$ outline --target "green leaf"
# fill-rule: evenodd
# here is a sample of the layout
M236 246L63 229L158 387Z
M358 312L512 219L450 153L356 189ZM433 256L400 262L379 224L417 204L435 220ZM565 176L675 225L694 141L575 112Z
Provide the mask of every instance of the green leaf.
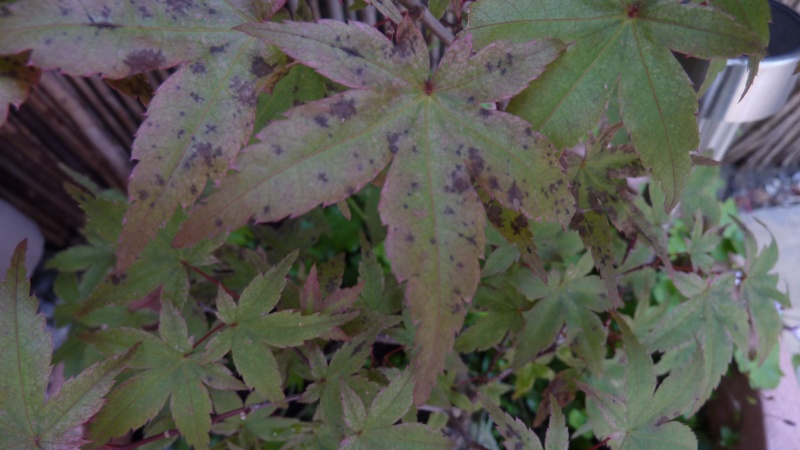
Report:
M484 407L495 423L496 428L505 440L504 445L506 449L511 450L523 449L530 450L543 450L542 444L539 439L519 418L515 418L504 412L484 394L479 391L478 396ZM563 413L557 405L557 401L551 397L551 418L547 432L544 450L567 450L569 441L568 431Z
M523 312L530 308L530 303L512 287L504 281L496 283L484 283L479 287L473 300L473 307L477 310L484 310L476 320L474 325L468 328L460 334L456 340L455 350L462 353L478 351L484 351L501 342L508 332L519 333L525 323Z
M733 276L725 275L711 282L707 282L694 273L676 273L674 280L679 290L690 299L665 314L657 321L643 341L652 350L668 350L687 345L692 345L698 340L702 346L704 356L704 388L700 394L701 400L707 399L728 367L733 353L734 344L740 349L747 350L748 317L745 309L731 298L731 291L734 281Z
M18 108L24 101L27 97L30 87L38 82L40 71L34 67L26 66L29 58L29 53L21 53L21 54L10 56L0 56L0 126L4 123L7 117L9 107L13 105Z
M139 343L141 351L131 363L132 368L142 369L138 374L122 383L108 396L108 400L92 425L91 437L101 443L140 427L156 416L169 398L171 415L182 435L186 437L188 443L196 448L204 449L209 447L209 440L211 404L206 386L222 389L241 390L246 388L218 361L210 361L204 353L194 352L189 339L185 321L178 310L166 300L161 302L160 339L141 330L127 329L110 329L95 333L88 339L98 344L98 348L104 353L128 346L132 343Z
M697 443L693 433L687 426L671 420L694 407L703 388L703 352L697 351L691 361L670 375L656 388L656 379L652 361L644 346L640 343L624 320L617 315L617 323L622 333L625 346L624 379L622 383L612 381L609 373L595 377L581 388L587 392L588 413L596 434L608 439L608 444L613 450L656 449L697 449Z
M609 145L622 124L605 128L596 138L592 136L587 142L585 155L581 156L574 153L566 153L573 190L579 210L573 218L571 226L578 231L584 244L590 248L597 268L604 280L607 291L614 305L619 305L620 301L614 266L616 262L612 251L613 233L610 223L627 235L636 235L650 246L667 266L671 268L664 231L648 221L643 211L634 204L634 198L624 178L641 176L645 173L641 162L630 145L615 146Z
M120 272L126 270L179 206L186 207L199 197L208 179L219 181L242 146L249 139L254 119L258 93L282 58L274 49L231 29L241 23L262 21L283 6L283 0L272 0L263 4L247 1L233 3L222 0L211 0L200 3L186 1L150 3L66 0L56 5L46 0L33 0L12 4L0 20L0 55L32 49L30 63L45 70L58 69L70 75L88 75L99 73L108 78L121 78L156 69L181 66L158 90L149 107L146 120L137 133L131 156L139 162L134 169L128 188L131 204L121 236L117 265Z
M791 307L791 303L787 295L777 289L779 275L770 273L774 268L778 260L778 249L776 241L772 239L769 245L765 247L759 253L757 243L753 234L746 226L737 219L733 218L745 234L745 244L747 263L745 270L745 276L739 285L739 300L746 305L753 329L758 338L757 352L759 364L763 363L772 349L777 343L782 328L781 321L775 302L785 307Z
M288 111L287 120L271 124L258 135L262 142L246 149L236 163L240 170L223 181L218 192L193 211L174 242L180 246L239 227L253 216L257 222L274 221L304 213L320 204L334 204L361 189L391 162L380 203L381 218L389 227L385 248L398 281L406 281L406 296L416 328L416 402L421 404L428 396L464 318L464 301L471 299L479 280L478 258L483 255L483 216L473 180L504 205L530 216L568 222L573 209L555 149L520 120L506 113L480 108L481 103L502 100L520 91L562 48L554 42L516 44L497 43L472 56L472 41L467 34L450 47L432 78L427 46L409 18L398 27L396 47L374 28L358 23L347 25L330 20L317 23L266 23L247 25L239 28L281 48L289 55L336 82L356 89Z
M298 255L294 251L264 275L259 275L245 288L237 305L223 289L219 290L218 301L219 317L226 326L209 342L207 352L219 358L231 350L235 366L244 378L246 384L253 387L267 399L280 403L285 403L281 376L271 347L287 347L301 345L304 341L315 338L352 319L357 313L335 315L315 314L304 316L298 312L287 310L270 313L277 303L286 283L285 278Z
M572 266L564 273L557 271L551 271L548 282L520 274L510 281L528 299L536 302L532 308L524 313L525 325L517 337L517 347L512 367L520 368L555 341L562 327L566 326L567 341L575 345L577 352L593 370L599 370L605 353L605 328L596 313L605 310L608 305L600 295L604 290L601 280L596 276L587 274L591 271L591 262L587 254L578 265Z
M468 29L472 31L479 46L505 38L520 42L538 38L553 37L575 43L519 96L512 101L508 109L529 121L560 147L571 147L598 122L614 90L618 85L621 112L635 148L666 196L665 211L669 211L677 204L691 167L689 152L698 146L698 133L694 112L698 109L695 93L684 71L672 55L671 50L701 58L722 57L737 57L744 53L756 55L763 54L763 44L754 33L725 14L711 7L662 0L626 1L622 2L578 0L489 0L478 3L471 11Z
M52 341L51 334L45 331L45 319L43 315L37 315L38 301L30 295L30 284L26 278L24 259L28 243L24 241L17 246L8 271L0 287L0 347L4 349L0 364L0 448L40 448L43 442L50 448L76 448L86 443L82 437L72 433L73 429L86 423L101 409L104 397L113 386L116 375L125 368L136 349L111 357L86 369L78 376L65 382L58 393L45 402L45 396L51 369Z
M345 420L351 431L341 443L340 448L355 449L390 448L395 449L422 449L453 448L453 443L440 432L418 423L394 424L403 417L413 404L413 379L410 371L406 370L397 376L382 390L378 393L367 412L360 398L346 384L342 383L342 402Z
M83 315L105 306L124 304L141 298L161 287L161 299L166 299L178 308L182 308L186 301L189 291L189 267L199 267L208 265L216 261L209 254L223 243L221 239L205 240L192 247L176 249L171 246L171 242L181 221L185 218L185 213L179 209L165 228L159 230L156 236L147 246L138 260L125 272L112 274L92 292L89 298L77 314Z

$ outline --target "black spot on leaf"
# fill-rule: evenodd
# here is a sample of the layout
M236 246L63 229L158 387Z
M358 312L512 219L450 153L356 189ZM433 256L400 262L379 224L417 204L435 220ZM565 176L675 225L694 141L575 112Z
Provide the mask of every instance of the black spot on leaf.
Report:
M480 108L479 111L480 116L483 118L487 118L491 116L492 115L491 111L485 108Z
M190 94L190 98L196 102L200 103L201 102L205 99L195 92L191 92Z
M173 12L181 14L185 14L187 9L190 9L193 5L192 0L166 0L166 4L168 12Z
M98 28L96 29L107 30L112 31L119 27L119 25L117 25L109 23L92 23L94 24L89 24L93 27Z
M398 152L399 148L397 145L398 141L399 141L400 135L399 133L390 133L386 135L389 146L389 149L392 154L396 154Z
M471 147L468 150L468 156L470 167L477 175L482 172L484 168L485 162L481 155L480 156L480 152L477 148Z
M161 50L145 49L130 52L123 61L130 69L130 73L140 73L159 68L167 63Z
M250 70L252 74L259 78L264 77L270 74L274 71L275 65L269 64L263 57L257 56L252 59L251 64Z
M322 183L326 183L329 181L327 176L325 172L320 172L317 176L317 178L318 180L324 182Z
M231 80L230 87L233 92L233 98L238 102L243 105L250 107L256 106L257 100L257 95L254 83L244 80L237 76L236 76Z
M204 63L200 61L197 61L190 65L190 69L193 74L198 74L207 72L206 71L206 67Z
M221 45L217 46L211 46L208 51L212 54L222 53L226 52L226 45Z
M317 123L320 127L327 128L328 128L328 120L325 116L319 115L317 115L314 119L315 123Z
M523 193L521 189L517 185L516 181L513 181L511 187L507 191L509 203L517 207L522 206L523 197Z
M355 101L351 99L340 98L337 102L331 105L330 110L330 114L337 117L343 121L351 117L356 114Z

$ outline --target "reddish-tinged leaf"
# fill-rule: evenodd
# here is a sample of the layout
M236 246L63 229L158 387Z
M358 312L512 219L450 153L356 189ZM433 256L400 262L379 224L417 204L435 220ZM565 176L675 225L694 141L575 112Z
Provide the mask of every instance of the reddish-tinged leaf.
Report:
M320 204L337 203L369 182L391 161L380 205L381 218L389 227L385 248L399 282L407 281L406 295L416 327L416 341L420 348L413 361L416 369L415 402L426 400L464 318L463 301L471 299L479 278L478 258L483 254L484 213L472 183L473 179L502 204L531 218L547 218L567 224L574 207L554 148L523 121L505 113L481 108L478 104L506 99L525 87L562 48L551 41L520 44L496 43L473 56L470 36L463 36L448 50L438 71L431 78L427 50L418 30L408 18L399 27L395 46L373 28L358 23L347 25L338 22L250 24L239 28L281 48L289 55L339 83L358 89L292 109L286 114L288 120L270 124L258 135L262 142L246 149L236 163L239 170L222 183L219 191L194 211L174 241L182 246L208 235L216 235L244 224L253 216L258 223L299 215Z
M27 97L30 86L35 84L38 80L40 73L38 69L26 65L30 55L28 52L12 56L0 56L0 126L5 122L8 112L8 108L11 104L18 108Z

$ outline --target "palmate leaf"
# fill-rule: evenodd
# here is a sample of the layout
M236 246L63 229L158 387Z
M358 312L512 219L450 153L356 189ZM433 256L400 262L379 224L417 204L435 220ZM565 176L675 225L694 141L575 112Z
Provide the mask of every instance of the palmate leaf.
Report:
M140 258L124 272L110 274L91 294L86 302L78 312L79 316L109 305L120 305L139 299L160 288L161 299L166 299L181 309L185 303L189 292L189 267L205 266L216 262L210 253L223 243L223 239L204 240L191 247L179 249L172 248L171 243L180 223L185 219L186 214L180 207L165 228L158 230L157 235L146 246Z
M391 161L380 204L381 219L389 226L385 247L399 281L407 281L406 296L416 328L416 342L419 347L413 362L417 376L414 401L423 402L432 388L464 318L464 301L472 297L479 279L478 259L484 251L484 216L479 199L472 186L473 180L501 203L534 218L546 218L566 224L574 209L554 148L523 121L502 112L480 108L481 103L505 99L524 88L562 48L552 41L520 44L496 43L473 56L470 36L463 36L448 49L437 72L431 77L427 46L409 18L398 27L396 46L369 25L322 21L318 23L263 23L239 28L281 48L289 55L339 83L356 89L288 111L286 120L271 124L258 135L263 142L246 149L235 164L239 167L204 204L195 209L174 241L179 246L240 226L253 216L257 222L272 221L306 212L317 205L337 203L369 182Z
M361 399L347 384L342 383L341 403L348 434L340 444L340 449L366 450L377 448L406 449L446 449L453 448L454 444L439 431L430 428L426 425L415 423L394 424L406 415L412 405L413 381L411 372L407 370L394 378L384 389L379 392L367 410Z
M673 372L656 387L656 378L652 361L644 346L639 342L625 321L618 317L617 323L621 330L625 346L624 382L617 386L602 376L591 380L580 387L587 393L587 411L596 435L610 439L607 444L614 450L629 450L650 449L654 450L697 449L696 439L690 427L671 420L695 406L702 390L703 376L703 352L697 351L689 362Z
M568 450L569 434L564 415L558 406L558 402L554 397L550 398L551 419L547 431L544 449L537 435L525 425L519 418L515 419L503 411L482 392L478 392L478 396L481 402L494 421L497 429L505 440L504 445L507 450Z
M129 365L141 371L121 384L109 395L108 400L92 425L90 434L99 444L141 426L157 415L168 398L172 416L178 428L189 444L199 449L208 448L211 423L211 403L206 386L226 390L244 390L248 388L234 377L218 360L214 360L206 353L194 350L185 321L180 312L170 302L162 301L159 331L159 337L137 329L124 328L103 330L84 337L86 341L95 345L104 353L112 353L139 344L139 350Z
M778 261L778 247L774 239L760 252L754 235L744 224L734 217L733 218L745 234L745 246L747 261L744 276L739 287L739 300L746 306L753 329L758 337L757 356L760 364L764 362L771 350L777 343L782 328L781 321L775 302L787 308L792 306L788 296L777 289L779 275L770 273Z
M666 196L665 210L669 211L677 204L691 167L689 152L698 146L698 131L694 113L697 109L697 99L688 78L669 50L701 58L722 57L737 57L743 54L763 54L763 44L754 32L737 23L728 15L711 7L689 4L683 5L671 0L483 0L470 10L469 28L480 46L504 38L519 42L537 38L552 37L575 43L547 71L509 105L509 110L528 120L558 146L572 146L599 121L614 89L618 85L621 112L635 148Z
M199 196L209 178L216 181L224 176L230 163L251 134L258 90L282 59L275 50L231 28L246 22L259 22L284 5L281 0L268 1L180 0L161 2L132 1L120 2L69 0L54 2L47 0L24 0L8 6L0 17L0 54L13 54L32 49L30 64L45 69L58 69L70 75L89 75L99 73L108 78L121 78L151 70L183 65L159 88L148 109L148 117L139 130L133 145L132 157L139 161L133 172L128 188L132 204L127 213L118 251L117 269L126 270L156 233L169 219L178 205L188 206Z
M605 351L605 328L596 313L608 308L607 301L602 298L603 286L601 281L596 275L588 275L592 267L591 259L587 253L575 266L571 266L563 273L555 270L550 273L547 283L523 273L518 273L511 282L528 300L537 300L533 308L523 313L525 324L523 329L516 338L518 343L513 363L514 367L518 369L535 357L537 353L553 343L565 324L568 341L576 346L577 352L592 370L600 370Z
M671 267L663 231L649 223L644 214L633 202L633 197L624 178L642 176L645 172L640 160L629 145L612 147L610 143L621 126L619 124L606 128L596 137L591 136L586 143L585 155L581 156L574 153L567 153L566 157L569 167L569 173L578 210L572 221L572 228L578 231L584 244L590 248L595 264L605 283L607 291L614 305L621 305L617 284L615 264L612 248L614 231L610 224L629 235L636 235L651 246L667 267Z
M257 276L243 292L237 305L225 291L220 289L217 301L218 315L226 327L219 332L208 345L207 352L216 360L232 350L234 364L246 383L266 398L277 403L285 403L281 377L276 359L270 347L288 347L301 345L304 341L318 337L353 318L358 312L334 315L320 314L302 315L298 312L289 310L270 313L277 303L285 285L285 278L297 255L295 251L265 274Z
M40 71L33 67L26 66L29 56L27 53L10 56L0 56L0 126L4 123L7 117L9 105L13 105L18 108L27 97L30 86L36 83L40 75Z
M115 376L125 368L137 349L132 349L88 368L75 378L67 381L55 395L45 402L45 395L51 369L52 337L45 329L45 319L43 315L37 315L38 301L29 295L31 284L27 281L24 262L27 244L24 240L16 249L10 267L0 288L0 349L0 448L9 449L45 448L52 449L74 449L86 443L80 434L74 434L73 430L87 422L103 406L103 398L113 385Z
M704 385L701 394L701 401L707 400L718 383L721 377L727 370L733 354L734 344L742 351L747 351L749 326L746 309L732 298L734 278L728 274L708 283L695 273L675 273L674 280L676 287L689 299L661 317L652 327L648 335L641 340L652 351L665 351L688 345L694 346L699 341L705 356L704 363Z

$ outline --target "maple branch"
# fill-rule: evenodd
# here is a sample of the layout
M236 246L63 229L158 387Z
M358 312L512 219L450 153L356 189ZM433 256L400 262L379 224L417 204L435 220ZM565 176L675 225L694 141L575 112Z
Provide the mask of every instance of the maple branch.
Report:
M192 270L200 275L207 280L211 282L221 288L233 298L238 300L239 295L227 287L220 281L212 277L201 270L185 261L181 261L182 265L188 269Z
M420 20L435 35L447 46L451 45L454 39L452 32L443 26L424 5L418 0L398 0L398 3L405 7L412 18Z
M117 450L132 450L144 445L166 438L180 436L181 432L177 429L170 429L158 434L140 440L129 444L121 445L104 444L103 448ZM212 416L211 425L218 423L235 416L241 416L244 421L244 416L271 405L272 401L264 401L256 404L246 406ZM293 402L301 398L301 394L286 397L286 402Z

